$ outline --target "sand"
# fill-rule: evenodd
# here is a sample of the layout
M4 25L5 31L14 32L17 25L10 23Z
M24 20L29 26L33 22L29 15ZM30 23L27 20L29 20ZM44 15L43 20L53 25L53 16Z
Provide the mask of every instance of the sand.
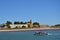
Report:
M29 31L32 30L30 31L39 30L50 30L54 29L52 30L56 29L60 29L60 28L30 28L26 29L4 29L0 30L0 32L5 32L16 31Z

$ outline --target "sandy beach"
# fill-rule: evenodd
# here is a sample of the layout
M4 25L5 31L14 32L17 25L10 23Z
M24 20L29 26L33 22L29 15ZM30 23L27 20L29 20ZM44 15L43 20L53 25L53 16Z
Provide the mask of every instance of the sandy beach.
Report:
M60 28L30 28L28 29L6 29L8 30L4 29L0 30L0 32L7 32L14 31L12 32L17 31L29 31L40 30L49 30L60 29Z

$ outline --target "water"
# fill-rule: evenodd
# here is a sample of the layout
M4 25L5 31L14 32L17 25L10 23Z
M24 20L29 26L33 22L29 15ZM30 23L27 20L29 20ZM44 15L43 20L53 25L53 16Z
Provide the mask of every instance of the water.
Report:
M42 31L49 33L47 34L49 35L39 36L34 35L34 33L37 31L29 31L17 32L0 32L0 40L60 40L60 30L39 30Z

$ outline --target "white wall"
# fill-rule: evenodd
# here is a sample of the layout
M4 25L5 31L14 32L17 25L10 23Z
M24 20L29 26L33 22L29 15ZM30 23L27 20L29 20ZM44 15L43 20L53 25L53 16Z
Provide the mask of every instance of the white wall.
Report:
M28 28L28 24L11 24L11 26L10 24L11 28L15 28L17 25L18 28L22 28L22 26L26 26L26 28Z

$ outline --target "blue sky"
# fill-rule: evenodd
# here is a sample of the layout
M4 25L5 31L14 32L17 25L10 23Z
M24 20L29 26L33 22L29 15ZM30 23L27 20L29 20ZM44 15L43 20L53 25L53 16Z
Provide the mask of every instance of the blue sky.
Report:
M4 23L9 20L10 21L14 22L15 21L29 21L31 19L34 23L36 21L40 23L41 24L45 24L52 25L59 24L60 22L60 0L0 0L0 23Z

